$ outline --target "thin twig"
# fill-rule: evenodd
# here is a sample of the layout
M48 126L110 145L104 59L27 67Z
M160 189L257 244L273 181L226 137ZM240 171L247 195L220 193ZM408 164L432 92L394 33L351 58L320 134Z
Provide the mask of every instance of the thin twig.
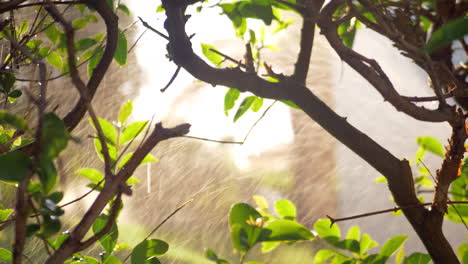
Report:
M169 40L169 37L157 30L151 26L145 21L140 17L138 15L139 20L142 22L143 26L157 34L163 38L167 40Z
M47 0L48 4L45 7L47 11L51 14L51 16L61 24L65 31L66 37L66 43L68 55L68 61L72 82L80 94L81 99L83 99L94 126L96 130L101 144L102 152L104 158L105 168L105 178L110 178L112 175L112 169L111 171L112 164L106 140L104 136L103 130L99 122L96 114L91 104L91 96L88 91L88 88L81 78L78 71L75 59L75 54L76 52L74 44L74 30L70 23L67 22L64 18L59 12L53 3L49 0Z
M268 106L268 107L256 121L251 127L246 135L243 140L243 144L246 141L252 131L256 126L264 117L267 113L273 106L277 101L276 99L273 103Z
M226 59L237 64L238 64L238 66L243 68L245 69L248 67L239 60L237 60L219 51L212 48L209 48L209 51L211 51L217 54L222 56Z
M192 136L182 136L182 137L194 139L199 140L211 142L226 144L237 144L241 145L245 142L235 141L231 141L217 140L205 138Z
M131 52L135 47L140 40L148 30L149 29L145 29L139 36L128 50L128 53L132 53Z
M419 159L419 162L426 168L436 185L437 187L438 183L438 182L434 176L426 165L422 160L423 159ZM464 220L464 219L458 209L452 204L453 207L461 221L464 225L467 230L468 230L468 226ZM444 193L447 198L447 201L451 203L453 202L448 198L448 193L444 191ZM440 189L441 190L443 191L444 190Z
M390 212L396 212L400 210L417 207L431 206L433 202L426 202L428 203L423 203L419 204L404 206L391 208L383 210L380 210L362 214L355 215L347 217L339 218L334 218L328 215L325 216L330 219L332 225L337 222L361 218L375 215L382 214ZM457 204L468 204L468 201L452 201L447 203L452 205Z
M177 77L179 72L180 72L181 67L182 66L178 65L176 70L169 81L165 87L160 90L161 92L165 92L173 82L176 78Z
M85 241L81 243L80 247L80 251L85 249L87 248L94 243L99 239L111 231L112 226L114 225L118 216L118 211L119 211L122 200L122 193L118 192L114 201L108 217L107 221L105 225L101 230Z
M100 181L87 192L77 198L62 205L59 205L60 208L62 208L77 202L83 199L97 189L104 181L104 179L103 179Z
M170 214L165 218L143 239L143 241L146 240L153 234L165 223L178 212L182 209L187 205L192 202L193 202L194 199L191 199L185 202L177 208ZM125 263L125 262L131 255L130 253L124 260L123 262Z

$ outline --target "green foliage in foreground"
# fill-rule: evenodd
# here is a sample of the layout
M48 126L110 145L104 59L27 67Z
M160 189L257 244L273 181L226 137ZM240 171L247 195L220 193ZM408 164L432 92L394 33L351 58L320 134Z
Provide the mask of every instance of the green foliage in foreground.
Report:
M265 197L253 196L256 208L246 203L233 204L229 213L229 232L233 248L239 255L239 261L232 262L220 257L212 248L205 251L206 258L218 264L240 263L251 264L261 264L257 261L247 261L247 254L256 244L261 244L263 254L272 251L281 244L291 245L300 241L322 240L328 247L317 251L313 260L317 264L332 261L329 263L385 263L393 256L397 264L430 263L430 255L422 253L414 253L405 256L404 243L408 236L400 235L390 238L378 249L378 243L367 234L361 234L359 226L352 226L344 237L339 227L328 219L318 219L311 230L298 222L296 206L290 201L285 199L274 202L272 209ZM67 232L56 235L62 228L60 218L64 213L60 203L63 197L62 192L52 192L57 182L57 174L53 161L65 148L69 140L73 139L66 130L62 121L51 113L44 116L42 147L36 181L31 181L28 188L40 209L38 212L43 221L27 225L28 237L35 236L43 240L53 249L57 249L69 236ZM77 253L65 263L115 264L124 263L128 257L131 264L148 263L161 263L158 257L165 254L169 248L169 244L159 239L146 238L133 248L127 258L121 261L116 254L130 246L118 244L119 232L117 220L107 233L98 240L103 251L98 258ZM133 109L132 101L123 105L115 122L99 119L112 162L112 170L116 173L123 167L133 153L127 150L147 126L147 121L128 122ZM0 113L0 138L5 138L10 144L11 151L0 156L0 181L17 184L24 176L31 161L25 153L14 150L20 145L31 142L20 137L12 138L16 131L24 131L26 138L28 129L25 121L14 115ZM414 162L419 168L420 175L415 178L416 189L420 192L423 188L434 189L434 184L431 180L429 172L422 161L427 151L443 158L444 152L441 142L431 137L419 137L416 142L419 146ZM451 186L452 201L468 201L468 164L461 167L459 178ZM104 181L103 173L93 168L81 168L76 173L90 180L89 188L99 192ZM468 210L466 205L449 206L447 218L458 223L468 220ZM105 213L101 214L92 225L93 234L99 233L110 219L110 209ZM465 264L468 259L468 244L459 245L458 254ZM0 260L10 262L12 258L12 252L0 247ZM1 207L0 212L0 221L7 221L14 210ZM102 147L99 140L94 140L97 155L102 159ZM158 161L149 154L142 162L151 162ZM137 178L130 178L126 184L138 184ZM111 209L115 200L108 203Z
M429 255L421 253L414 253L405 257L404 243L408 236L404 235L395 236L389 239L378 249L378 243L367 234L362 234L358 226L351 227L345 236L341 236L341 230L337 224L332 224L329 219L316 220L312 232L296 221L296 207L290 200L279 200L274 203L274 212L269 208L267 200L260 196L254 196L257 208L245 203L239 203L232 206L229 216L229 224L233 249L239 252L240 258L239 262L247 264L259 264L263 262L245 260L248 251L257 243L262 243L262 253L266 253L274 249L281 244L290 245L299 241L310 241L319 239L327 244L327 248L317 251L313 260L315 264L323 263L329 260L333 263L366 263L373 264L386 263L391 256L395 256L395 263L414 264L427 264L431 259ZM209 249L204 253L208 259L218 264L239 263L229 261L217 255L214 250ZM371 248L376 253L370 253Z

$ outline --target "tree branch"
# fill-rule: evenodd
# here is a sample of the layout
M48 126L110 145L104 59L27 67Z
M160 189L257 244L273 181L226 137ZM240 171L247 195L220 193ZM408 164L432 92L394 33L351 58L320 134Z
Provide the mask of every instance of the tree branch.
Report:
M303 22L301 30L300 50L297 59L292 77L295 81L301 84L305 84L306 79L309 68L314 39L315 27L319 13L319 11L323 4L324 0L304 0L305 7L302 12Z
M54 19L60 23L64 29L66 37L67 58L70 70L70 75L73 83L80 95L79 101L82 101L85 108L89 112L98 136L102 149L101 151L104 157L105 169L105 179L112 177L112 164L106 140L103 131L93 107L91 103L92 97L89 92L88 88L80 77L76 64L76 56L74 36L74 30L70 23L67 22L59 12L55 6L50 0L45 0L48 4L44 7L51 15Z
M113 12L105 0L85 0L84 3L98 12L105 22L107 34L107 39L103 55L100 61L94 70L92 75L86 86L89 96L90 101L91 101L109 66L112 61L117 45L118 33L118 17ZM72 131L78 124L86 113L86 101L81 97L72 110L68 113L64 119L64 121L69 131Z
M340 0L335 0L326 5L323 9L319 19L318 24L321 29L321 33L325 35L330 44L340 57L344 61L355 70L371 84L372 84L385 100L392 104L396 109L418 120L432 122L440 122L449 121L454 120L453 109L449 107L445 107L435 110L430 110L416 105L408 101L397 92L388 77L383 71L375 60L369 59L354 51L344 45L337 32L338 25L331 20L333 13L342 1Z
M61 246L44 264L53 264L62 263L74 253L80 250L82 243L81 241L91 226L110 200L121 190L122 186L125 182L134 172L146 155L160 142L171 138L183 136L189 132L190 124L184 124L171 128L163 128L161 123L157 123L153 131L143 143L135 152L130 159L118 173L116 176L106 181L98 196L78 224L71 233L69 237L63 242Z
M413 178L409 162L405 160L401 161L369 137L351 125L343 118L338 115L317 97L306 87L286 78L274 84L262 79L255 74L243 72L239 68L229 69L220 69L211 67L193 52L190 40L185 31L185 23L184 14L187 4L182 1L162 0L167 18L165 24L169 37L168 51L176 64L183 67L196 78L214 85L221 85L234 88L244 92L248 91L258 96L266 98L292 101L329 133L349 148L387 178L390 189L398 206L416 205L420 203L415 194ZM341 57L346 61L381 92L385 99L391 102L396 108L420 120L436 122L453 121L454 117L452 109L430 110L421 108L403 99L395 90L391 83L375 61L363 57L344 46L336 33L336 26L329 23L332 15L337 6L337 1L332 1L323 10L319 20L319 25L325 28L327 37ZM437 224L437 219L432 217L427 218L428 211L421 207L402 209L405 215L416 231L435 261L442 263L445 257L457 264L456 256ZM436 228L431 228L434 223Z

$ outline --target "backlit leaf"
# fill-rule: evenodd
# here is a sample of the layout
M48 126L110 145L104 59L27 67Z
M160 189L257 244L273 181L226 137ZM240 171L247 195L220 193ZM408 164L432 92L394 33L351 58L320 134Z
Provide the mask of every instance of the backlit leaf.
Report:
M127 40L125 34L119 29L118 39L117 46L114 56L115 61L121 66L126 64L127 56Z
M284 220L280 219L269 223L265 226L263 231L267 232L262 232L261 241L289 241L306 240L311 240L314 236L311 231L306 228L302 225L294 221L290 220Z
M417 139L417 143L418 145L426 150L431 152L441 157L445 156L444 155L444 149L442 144L436 139L432 137L426 136L422 137L418 137Z
M274 207L277 214L282 218L290 220L294 220L296 217L296 208L294 204L290 201L285 199L281 200L279 200L275 202Z
M215 65L217 65L223 61L223 57L220 55L216 53L209 49L217 50L216 49L213 45L212 45L204 43L201 43L202 52L207 59L212 63Z
M130 124L124 128L120 137L120 141L119 144L122 145L132 140L138 136L145 128L148 123L148 121L137 121Z
M236 112L236 113L233 120L235 122L243 115L245 114L252 105L254 103L256 96L249 96L244 99Z
M224 99L224 112L227 117L228 115L228 111L234 107L236 101L239 97L240 95L240 91L236 89L232 88L228 88L230 89L226 92Z
M431 52L437 49L448 45L455 40L462 38L468 34L468 17L463 17L448 22L443 25L434 32L430 38L428 42L424 48L426 51Z
M9 250L2 248L0 248L0 260L7 261L11 262L13 259L13 255Z
M63 68L62 67L62 58L55 52L51 52L46 58L50 65L51 65L59 69Z
M125 124L128 118L131 114L133 110L133 103L132 101L128 101L122 106L119 112L118 120L121 124Z
M95 169L91 168L84 168L77 170L75 173L77 174L85 177L91 181L96 184L100 182L104 179L104 175L99 171Z
M105 235L100 238L99 241L101 245L105 250L107 253L111 253L114 249L116 244L117 244L118 234L118 230L116 225L115 222L112 226L110 231ZM92 229L94 234L95 234L101 231L106 225L109 219L109 216L102 214L97 218L93 224Z

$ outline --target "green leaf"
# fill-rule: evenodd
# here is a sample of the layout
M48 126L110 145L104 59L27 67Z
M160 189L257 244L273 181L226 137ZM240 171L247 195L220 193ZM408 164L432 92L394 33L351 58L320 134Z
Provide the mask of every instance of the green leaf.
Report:
M28 171L31 164L30 159L28 155L22 152L18 151L8 152L0 155L0 181L14 182L16 183L21 181L26 175Z
M15 99L21 96L22 94L21 90L15 90L11 91L8 95L8 97L15 98Z
M114 56L115 61L121 66L125 65L126 64L127 56L127 40L125 34L119 28L118 40L116 50Z
M162 4L161 4L159 5L158 5L156 10L157 14L159 12L164 12L164 8Z
M108 121L104 119L100 118L98 118L98 121L100 125L107 144L111 144L112 146L116 146L117 140L117 132L114 126ZM89 121L93 127L95 127L94 123L90 118Z
M282 243L278 241L265 241L263 242L262 243L262 253L264 254L271 251L277 247Z
M39 224L27 224L26 229L26 237L30 237L37 233L37 231L38 233L41 227Z
M252 105L255 100L256 97L254 96L249 96L245 98L244 99L236 112L236 113L233 120L235 122L243 115L245 114Z
M345 248L349 251L357 253L360 253L360 242L359 244L360 236L360 230L358 226L354 226L350 228L347 234L345 241Z
M123 4L119 4L117 8L119 10L120 10L127 15L130 16L130 11L127 6Z
M43 128L41 140L41 159L45 161L46 160L51 160L57 157L66 147L70 138L68 131L63 121L54 114L52 113L47 113L43 119Z
M291 101L287 100L281 100L279 101L295 109L300 109L300 107L296 105L296 104Z
M55 52L51 52L46 58L49 64L59 69L63 68L62 67L62 58Z
M427 264L431 261L431 257L429 255L421 253L414 253L409 256L405 258L403 263L406 264ZM464 261L463 263L465 263Z
M149 240L145 240L138 244L133 250L131 254L131 263L134 264L146 263L146 261L157 256L158 256L162 255L166 253L169 247L169 245L164 241L156 239L151 239Z
M384 176L380 176L378 177L373 181L376 183L386 183L387 181L386 177Z
M258 208L259 207L261 209L268 209L269 205L268 207L268 201L262 196L258 195L254 195L253 198L253 199L255 202Z
M84 16L80 17L79 17L72 21L72 25L73 29L77 31L82 29L86 27L87 26L89 22L88 17Z
M255 1L250 2L246 1L237 2L237 8L241 15L241 16L249 18L261 19L266 25L270 25L274 17L272 8L269 1L261 1L257 0L257 1L253 2Z
M62 200L64 195L63 192L54 192L47 196L47 198L52 200L53 202L57 204Z
M436 139L432 137L426 136L422 137L418 137L417 139L417 143L418 145L426 150L431 152L441 157L445 156L444 155L444 149L442 144Z
M50 47L42 47L42 49L41 47L37 53L37 56L41 59L45 58L49 53L50 49Z
M275 210L279 217L290 220L294 220L296 217L296 208L294 204L290 201L285 199L281 200L278 200L274 205Z
M378 244L376 241L372 240L370 236L367 234L363 234L360 241L360 255L364 255L366 252L368 250L372 248L377 246Z
M120 137L120 141L119 144L122 145L132 140L138 136L145 128L148 123L148 121L137 121L130 124L124 128Z
M46 237L48 237L58 232L59 232L60 228L61 228L61 224L58 218L54 217L54 218L49 217L51 216L43 216L43 228L41 234L41 236Z
M317 252L314 258L314 264L318 264L322 263L326 261L330 258L336 254L336 252L332 250L328 249L322 249Z
M0 222L6 221L14 211L13 209L0 209Z
M464 264L468 264L468 243L462 243L458 248L457 253L459 258L462 262Z
M252 225L257 219L263 219L259 212L249 205L245 203L238 203L233 206L230 211L229 218L229 224L231 232L231 237L234 248L244 253L247 250L257 242L260 235L262 229L256 226Z
M98 46L92 53L92 54L89 61L87 69L88 71L88 76L90 79L93 74L94 69L96 68L102 57L104 52L104 50L102 46Z
M256 97L254 102L253 103L251 107L251 110L254 112L258 112L261 108L263 105L263 100L264 102L263 98L259 97Z
M13 259L13 255L9 250L2 248L0 248L0 260L7 261L11 262Z
M122 106L119 113L118 120L121 124L125 124L128 118L131 114L133 110L133 103L132 101L128 101Z
M227 117L228 115L228 111L234 107L236 101L239 97L240 95L240 91L236 89L232 88L228 88L230 89L226 92L224 99L224 112Z
M29 27L29 25L28 20L23 20L21 24L18 32L18 36L23 35L26 33Z
M63 32L59 31L55 24L56 23L51 23L51 24L47 26L44 32L47 37L53 44L57 44L59 37L62 33Z
M416 164L418 164L419 165L423 159L425 154L426 149L422 147L419 147L416 153L415 158Z
M233 246L234 250L237 250L241 252L246 252L250 249L251 245L249 245L247 231L239 224L232 224L231 226L230 224L231 235L231 239Z
M434 186L431 180L426 176L420 176L415 178L415 184L420 185L427 188L433 188Z
M90 48L99 42L91 38L83 38L76 42L75 43L75 47L77 51L82 51L86 50Z
M405 248L403 247L401 247L398 251L395 256L395 264L399 264L403 262L405 255Z
M131 177L126 180L126 184L130 185L134 185L140 183L140 182L137 178L133 177Z
M406 240L408 236L406 235L401 235L399 236L395 236L391 238L383 245L377 258L378 260L382 260L386 261L393 253L401 247Z
M94 140L94 144L96 152L101 160L104 161L104 158L102 152L102 146L100 141L98 140L100 139L95 138ZM109 144L107 145L108 149L110 158L113 164L115 162L117 158L117 151L115 147L115 146Z
M424 48L425 51L431 52L437 49L448 45L454 41L454 40L461 39L468 34L468 17L462 17L464 18L459 18L448 22L443 25L433 33L429 40Z
M99 171L95 169L91 168L82 168L84 169L80 169L75 172L77 174L85 177L90 180L94 183L97 184L103 180L104 179L104 175Z
M16 80L16 78L14 74L7 72L3 72L5 73L0 74L0 83L2 87L2 91L4 94L8 94L13 86Z
M28 130L28 127L26 121L20 117L3 111L0 111L0 124L3 125L7 124L12 126L16 128L16 129L23 130L23 131Z
M102 259L102 264L122 264L122 262L116 257L112 255L107 254L103 254L102 257L103 261Z
M340 241L341 233L339 228L337 224L333 224L331 227L331 221L328 219L320 219L316 221L314 225L314 229L320 237L329 243L335 246L338 246Z
M52 246L54 249L58 249L62 244L70 235L68 232L65 232L57 236L55 240L52 244Z
M212 63L215 65L217 65L223 61L223 57L220 55L212 51L217 49L212 45L204 43L201 43L202 52L207 59ZM211 49L213 50L210 50Z
M132 152L131 152L122 157L122 158L119 164L118 168L120 169L130 160L134 153ZM152 162L158 162L158 159L153 156L154 155L148 154L147 155L144 159L143 159L139 165L139 166L145 163Z
M456 223L459 223L468 222L468 205L464 204L455 204L457 205L452 205L447 208L447 213L448 211L447 218L450 220ZM456 207L456 211L455 209Z
M341 38L343 42L348 48L352 48L353 46L355 36L356 32L356 25L357 21L354 17L353 19L349 20L346 22L339 25L338 29L338 33Z
M250 35L249 43L256 43L256 39L255 32L251 29L249 29L249 37Z
M294 221L290 220L285 220L279 219L281 220L276 220L267 224L264 228L261 238L262 241L289 241L308 240L312 239L314 236L311 231L306 228L302 225Z
M216 261L218 260L218 257L216 253L211 249L207 249L205 252L206 259L207 258L211 260Z
M57 181L58 173L52 160L48 160L44 159L39 162L38 174L42 188L45 193L49 193L53 188L56 185Z
M107 253L112 253L117 243L118 235L118 230L116 224L114 223L111 228L110 231L100 238L99 241L101 245ZM99 232L104 228L107 223L109 219L109 215L101 214L95 221L93 224L92 229L94 234L98 233Z

